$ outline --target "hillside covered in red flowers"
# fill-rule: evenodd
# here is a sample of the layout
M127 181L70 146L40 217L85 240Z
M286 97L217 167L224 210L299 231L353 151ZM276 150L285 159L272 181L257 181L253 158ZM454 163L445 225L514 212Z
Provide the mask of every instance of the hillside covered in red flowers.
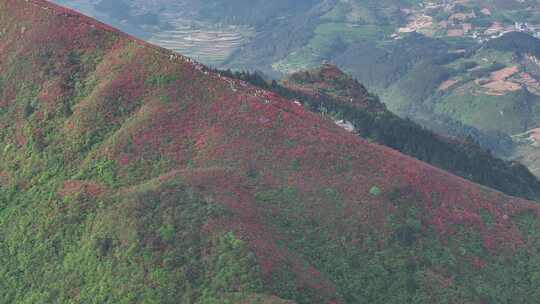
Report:
M134 39L86 17L40 0L0 0L0 303L528 303L540 297L540 206L536 203L512 197L468 181L350 133L296 103L238 80L223 77L184 57Z
M488 141L484 140L478 141L484 135L479 135L477 130L463 130L450 135L440 135L429 130L409 119L402 118L388 110L378 97L369 92L364 86L332 64L325 64L319 68L302 71L290 75L279 82L266 83L256 76L245 73L228 73L235 78L246 79L256 85L261 86L289 99L299 102L312 111L327 117L348 130L364 138L391 148L471 181L500 191L506 194L536 201L540 200L540 181L524 166L517 162L499 159L490 152Z

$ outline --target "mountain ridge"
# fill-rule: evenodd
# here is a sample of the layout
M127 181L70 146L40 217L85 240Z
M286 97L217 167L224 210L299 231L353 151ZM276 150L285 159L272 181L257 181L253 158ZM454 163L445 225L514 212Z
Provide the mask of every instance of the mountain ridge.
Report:
M388 107L403 118L409 118L439 134L466 138L471 136L485 149L504 159L520 161L537 175L538 149L533 145L512 139L514 135L530 131L538 127L539 74L534 55L523 56L514 46L534 52L534 45L540 41L539 6L535 1L487 1L473 0L465 2L388 0L381 3L370 0L334 1L307 0L286 4L280 1L266 4L236 0L226 5L214 0L201 3L190 0L161 0L148 5L136 0L122 2L126 11L111 7L95 12L97 7L103 7L106 1L94 0L58 0L57 2L79 9L155 42L195 57L206 63L221 68L257 70L277 78L292 72L313 68L326 61L335 63L378 94ZM165 21L158 24L146 24L122 19L125 14L137 21L142 14L152 14ZM231 52L214 57L207 49L212 49L221 54L222 47ZM221 43L232 34L238 37L227 43ZM161 35L171 29L181 35ZM185 43L200 38L202 42L198 44ZM494 123L492 117L503 117L498 123Z
M296 73L278 82L264 80L260 75L247 72L217 71L223 75L251 83L263 89L269 90L287 98L328 119L332 120L348 131L387 147L391 147L405 154L472 181L501 191L510 195L536 200L540 186L538 180L521 164L502 160L492 156L490 152L484 150L476 143L474 138L464 138L438 135L409 120L401 118L387 110L383 103L356 80L331 64L325 64L320 68Z
M7 302L146 302L174 303L180 300L187 303L215 303L248 301L254 294L304 303L404 303L429 303L435 301L481 302L487 299L525 299L535 295L539 283L532 269L539 255L526 255L537 249L539 205L482 187L383 146L368 142L277 94L211 72L203 66L145 46L123 34L93 28L65 15L61 9L43 10L39 5L47 2L2 0L0 4L0 27L6 28L0 47L1 90L0 219L0 298ZM516 279L523 280L523 293L500 288Z

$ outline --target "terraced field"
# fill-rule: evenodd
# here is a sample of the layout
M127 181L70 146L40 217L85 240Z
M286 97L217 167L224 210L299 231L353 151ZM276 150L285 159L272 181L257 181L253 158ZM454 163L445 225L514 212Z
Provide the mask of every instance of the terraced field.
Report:
M178 19L174 20L173 16L170 16L171 21L168 22L173 28L169 30L160 31L152 35L150 42L185 55L207 64L217 64L224 61L230 54L247 42L249 37L254 33L254 30L248 27L238 26L211 26L187 20Z
M135 1L129 2L130 11L126 13L115 11L109 11L97 8L99 1L75 1L55 0L56 3L67 6L119 28L123 31L163 47L185 55L209 65L219 65L233 52L247 43L256 31L247 25L231 25L211 24L203 21L189 12L189 8L181 1L153 1L146 3ZM154 24L145 24L145 20L139 17L148 14L158 17ZM163 11L158 8L166 6L169 10Z

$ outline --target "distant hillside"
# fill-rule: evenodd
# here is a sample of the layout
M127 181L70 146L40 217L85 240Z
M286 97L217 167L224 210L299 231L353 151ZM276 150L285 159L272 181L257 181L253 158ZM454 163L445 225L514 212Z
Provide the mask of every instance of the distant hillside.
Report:
M352 134L334 123L279 95L231 78L224 77L187 58L137 40L86 17L41 0L0 0L0 303L369 303L525 303L539 297L540 206L536 203L504 195Z

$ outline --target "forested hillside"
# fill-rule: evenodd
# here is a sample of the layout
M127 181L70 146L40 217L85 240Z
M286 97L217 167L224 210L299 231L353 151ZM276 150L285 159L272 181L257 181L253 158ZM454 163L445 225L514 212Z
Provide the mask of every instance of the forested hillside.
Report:
M133 38L89 18L42 0L0 0L0 303L355 303L527 303L539 297L540 283L540 208L538 203L514 197L471 182L349 132L332 122L277 94L219 74L187 58Z
M152 42L222 69L260 71L276 79L288 74L320 66L325 60L334 63L379 95L391 111L404 118L409 118L442 136L472 137L484 148L503 158L523 162L536 176L540 175L538 140L526 134L535 134L540 124L538 106L540 102L540 68L538 52L540 33L540 4L536 1L455 1L357 0L347 1L327 0L283 1L226 1L158 0L149 5L145 1L56 0Z
M219 72L224 75L246 81L264 89L270 90L280 95L300 102L307 108L337 122L350 123L353 128L351 131L363 137L389 147L470 180L515 196L536 200L540 199L540 181L521 164L516 162L508 162L497 158L477 144L471 136L465 139L437 135L410 120L403 119L387 110L376 95L370 94L364 86L332 65L327 64L318 69L299 72L289 76L280 83L274 82L269 83L257 74L225 71Z

